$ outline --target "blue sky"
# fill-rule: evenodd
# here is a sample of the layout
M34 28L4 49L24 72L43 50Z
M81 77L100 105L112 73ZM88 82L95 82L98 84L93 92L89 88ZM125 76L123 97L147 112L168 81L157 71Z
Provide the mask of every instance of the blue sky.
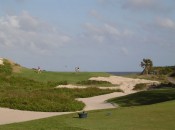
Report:
M151 58L155 66L175 65L175 6L175 0L92 0L0 0L0 57L8 58L24 66L31 68L39 66L43 69L57 71L74 71L75 66L79 66L81 71L141 71L142 69L139 65L143 58Z

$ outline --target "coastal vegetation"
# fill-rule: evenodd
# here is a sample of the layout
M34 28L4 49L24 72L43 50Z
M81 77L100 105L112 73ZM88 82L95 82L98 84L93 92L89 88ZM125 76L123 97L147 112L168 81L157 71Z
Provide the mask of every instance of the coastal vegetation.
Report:
M6 125L1 125L0 129L7 130L24 130L48 130L52 129L59 130L109 130L124 129L128 130L132 129L137 130L147 130L147 129L151 130L160 129L158 130L171 129L175 129L174 119L175 121L175 108L174 110L175 102L175 85L171 83L165 82L166 77L174 70L169 71L169 69L161 68L165 70L161 74L135 75L133 77L156 80L163 82L159 85L153 85L148 88L146 84L139 84L134 87L135 90L140 90L147 89L147 91L143 91L121 97L114 98L107 101L111 103L116 103L120 106L115 109L111 109L92 111L88 111L88 118L84 119L78 119L78 113L52 117L44 119L30 121L21 123L17 123ZM100 76L109 76L109 74L103 73L94 73L80 72L76 73L72 72L51 72L45 71L39 74L32 70L27 68L24 68L17 64L12 64L7 60L4 66L0 64L0 107L6 107L16 109L26 110L41 111L73 111L82 110L84 106L84 103L74 100L77 98L81 98L104 94L114 92L114 90L102 90L95 87L91 87L84 89L78 89L54 88L59 85L76 84L82 85L95 86L111 85L110 83L106 82L91 81L87 80L91 77ZM160 68L155 68L160 71ZM163 73L166 71L168 73Z
M118 86L115 84L113 84L107 81L103 81L89 80L83 80L85 81L80 81L75 84L79 85L90 86L95 87L96 86L105 87L109 87Z
M147 86L149 86L145 83L139 83L141 84L136 84L133 89L134 90L138 91L141 90L147 89Z
M143 59L143 61L141 63L141 67L145 69L142 71L142 74L146 74L147 75L152 71L153 63L151 59Z
M102 73L89 73L59 72L49 72L45 71L39 74L34 71L30 69L24 68L7 60L4 60L4 65L0 65L0 106L15 109L23 110L51 112L73 111L82 110L86 106L82 102L75 100L75 98L95 96L113 92L119 90L102 90L97 88L91 87L84 89L75 89L59 88L55 88L56 86L64 84L68 84L72 83L75 84L78 82L86 81L89 78L93 76L107 76L110 74ZM15 71L18 66L18 72L13 72Z
M159 66L157 67L153 67L153 72L154 70L155 74L160 75L169 75L167 76L172 75L173 75L175 71L175 66L163 66L165 67L161 66L163 67Z

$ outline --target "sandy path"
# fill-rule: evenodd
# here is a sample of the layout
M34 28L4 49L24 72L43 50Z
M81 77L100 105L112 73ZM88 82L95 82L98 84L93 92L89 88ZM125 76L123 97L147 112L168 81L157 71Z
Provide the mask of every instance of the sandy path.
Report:
M94 77L89 79L91 80L108 81L112 83L112 84L116 84L120 85L115 88L116 87L109 87L107 88L113 89L117 89L119 88L123 90L125 92L116 92L109 94L103 95L87 98L82 98L76 99L83 102L86 104L86 107L83 109L87 111L88 110L105 109L109 108L113 108L117 107L109 103L106 103L105 101L112 98L117 97L123 96L126 95L137 92L132 90L135 85L139 83L143 83L156 84L160 82L147 80L142 79L138 79L126 78L118 76L111 76L109 77Z
M118 84L119 86L110 88L113 89L119 88L121 89L125 92L124 93L120 92L116 92L109 94L103 95L87 98L82 98L76 99L83 102L86 104L86 107L83 109L86 110L95 110L100 109L115 108L115 106L109 103L106 103L105 101L111 98L122 96L132 93L136 92L132 90L133 86L138 83L157 83L159 82L155 82L146 80L137 79L125 78L117 76L111 76L109 77L96 77L89 79L92 80L99 80L108 81L114 84ZM59 115L61 115L70 113L72 112L38 112L26 111L16 110L5 108L0 108L0 124L8 124L13 123L26 121L43 118ZM79 86L67 85L65 86L58 86L58 88L63 87L73 88L77 88Z
M0 108L0 122L1 126L3 124L7 124L20 122L32 120L43 118L45 118L53 116L67 114L72 113L70 112L38 112L26 111L16 110L5 108Z

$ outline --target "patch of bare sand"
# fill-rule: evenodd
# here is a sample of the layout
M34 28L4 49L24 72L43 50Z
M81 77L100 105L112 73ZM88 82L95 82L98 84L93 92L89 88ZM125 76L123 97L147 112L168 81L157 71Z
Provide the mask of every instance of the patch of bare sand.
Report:
M68 114L72 112L41 112L25 111L17 110L5 108L0 108L0 125L4 124L8 124L13 123L22 122L32 120L43 118L45 118L53 116L67 114Z
M0 65L3 65L3 58L0 58Z
M100 109L115 108L116 106L112 104L104 102L109 99L126 95L137 92L133 90L132 90L135 85L140 83L157 84L160 82L147 80L141 79L136 79L128 78L117 76L111 76L109 77L96 77L90 78L90 80L107 81L112 83L113 84L118 84L117 88L119 88L123 90L123 94L122 92L116 92L109 94L103 95L87 98L79 98L76 100L84 102L86 105L87 106L83 109L86 110L93 110ZM110 89L114 89L113 87ZM108 88L110 88L109 86Z

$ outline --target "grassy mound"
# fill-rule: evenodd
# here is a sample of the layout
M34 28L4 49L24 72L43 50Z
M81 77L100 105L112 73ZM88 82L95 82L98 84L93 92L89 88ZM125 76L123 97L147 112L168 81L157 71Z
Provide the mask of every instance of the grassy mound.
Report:
M77 73L69 72L71 73L57 72L48 72L46 71L39 74L34 71L30 69L24 68L19 65L14 63L7 60L4 60L4 65L0 65L0 107L5 107L15 109L35 111L54 112L73 111L82 110L85 105L81 102L80 101L76 101L75 98L95 96L108 93L115 92L112 90L101 90L97 88L77 89L67 89L63 88L55 89L57 85L73 83L80 82L83 80L86 80L92 76L107 75L109 74L101 73ZM13 71L17 66L20 67L20 71L16 72Z
M19 77L12 77L14 76L8 77L2 77L1 75L0 80L0 106L2 107L6 107L10 108L23 110L40 111L48 111L52 112L65 111L75 111L83 109L84 105L83 103L75 100L75 98L83 97L87 97L99 95L113 92L113 90L101 90L97 88L77 89L65 89L67 88L54 89L56 83L57 84L61 84L65 82L60 82L46 82L48 83L36 81L32 79L30 79Z
M175 89L160 89L156 90L144 91L132 94L125 96L112 99L108 100L108 102L116 103L123 107L136 106L142 105L146 105L158 103L171 100L175 100Z

